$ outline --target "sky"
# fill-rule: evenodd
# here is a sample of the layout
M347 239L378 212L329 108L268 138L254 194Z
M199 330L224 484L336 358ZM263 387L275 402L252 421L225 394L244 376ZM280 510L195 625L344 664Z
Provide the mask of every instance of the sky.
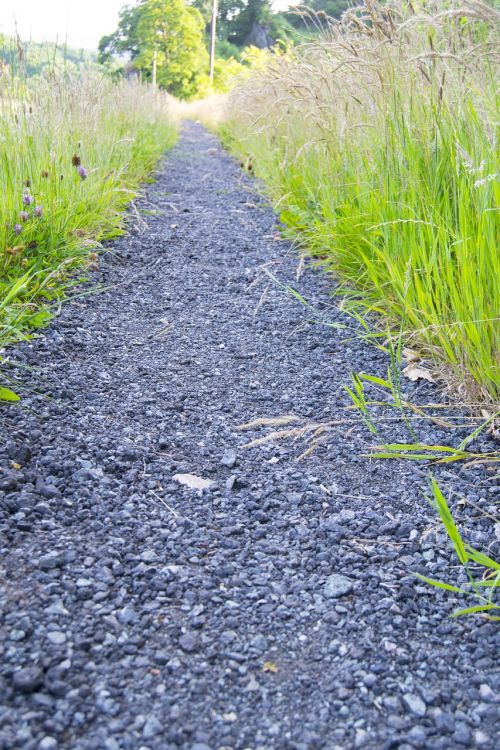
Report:
M46 41L57 41L62 44L66 43L71 47L95 50L101 37L114 31L117 25L119 9L126 4L132 4L126 0L0 0L0 34L15 35L16 25L21 40ZM273 6L278 10L291 4L286 0L275 0Z

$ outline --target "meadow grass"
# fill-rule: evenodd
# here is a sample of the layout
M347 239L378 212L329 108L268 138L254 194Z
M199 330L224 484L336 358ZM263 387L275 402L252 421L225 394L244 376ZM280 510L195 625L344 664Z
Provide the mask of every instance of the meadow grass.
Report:
M0 345L29 336L34 328L44 325L51 318L51 309L61 298L77 267L85 263L102 240L112 238L125 230L125 209L140 189L140 184L151 172L161 154L174 143L176 131L165 95L135 81L115 81L97 72L70 75L48 75L22 79L11 77L5 69L0 79L0 306Z
M486 4L472 0L462 8L458 2L380 3L368 0L363 8L351 11L320 40L308 43L285 55L277 56L233 92L223 134L233 149L248 160L277 203L283 223L303 241L303 247L328 270L334 271L354 313L374 313L413 347L445 366L444 372L472 401L497 402L500 395L500 272L498 209L500 190L497 141L498 107L495 86L499 14Z

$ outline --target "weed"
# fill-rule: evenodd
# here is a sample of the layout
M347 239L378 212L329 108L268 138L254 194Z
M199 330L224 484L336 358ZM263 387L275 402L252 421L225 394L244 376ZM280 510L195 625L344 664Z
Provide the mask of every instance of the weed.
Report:
M481 614L489 619L500 620L500 606L494 599L496 593L500 586L500 563L464 542L456 525L445 498L435 479L433 477L430 482L432 496L431 501L439 515L449 538L452 543L460 563L465 571L468 579L468 585L464 587L446 583L418 574L418 578L427 583L438 588L457 593L473 598L480 603L457 610L453 613L454 617L470 614Z

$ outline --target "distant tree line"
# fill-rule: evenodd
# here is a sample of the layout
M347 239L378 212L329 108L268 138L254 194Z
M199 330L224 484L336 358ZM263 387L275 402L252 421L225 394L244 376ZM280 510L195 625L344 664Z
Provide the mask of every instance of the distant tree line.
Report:
M12 37L0 34L0 68L7 68L14 74L23 74L30 77L55 70L71 72L97 63L97 54L91 51L74 49L62 44L47 42L42 43L21 41Z

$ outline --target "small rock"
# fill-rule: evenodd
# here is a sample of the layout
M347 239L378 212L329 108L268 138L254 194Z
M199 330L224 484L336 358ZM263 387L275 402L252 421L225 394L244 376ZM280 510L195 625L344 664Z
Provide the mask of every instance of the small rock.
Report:
M497 702L497 700L500 700L500 696L497 697L496 695L489 685L485 683L481 683L479 690L480 694L482 700L489 702Z
M117 617L118 621L122 624L127 625L131 624L137 621L138 617L134 609L131 605L126 605L123 609L118 612Z
M201 645L201 641L199 635L193 632L189 632L182 635L179 639L179 644L182 649L183 650L188 653L192 653L198 651Z
M63 632L59 631L52 631L47 633L47 639L52 643L56 645L63 645L66 641L66 636Z
M475 740L476 744L480 747L487 746L489 745L490 739L489 735L488 735L481 730L476 730L475 735Z
M250 642L250 647L255 650L261 653L265 652L268 647L268 642L266 638L261 634L257 634Z
M471 744L472 735L470 729L465 722L457 722L456 726L455 731L452 736L455 741L459 744L464 745L470 748Z
M59 489L53 485L46 484L42 486L39 490L40 495L46 499L53 499L58 498L62 495Z
M20 629L15 629L10 632L9 636L10 640L17 642L22 640L26 637L26 633L24 630Z
M191 746L190 750L211 750L213 749L206 744L202 742L196 742Z
M78 578L76 582L76 587L81 588L91 587L93 584L92 580L85 578Z
M237 453L233 450L226 450L224 453L220 462L222 465L228 468L232 468L235 466L237 459Z
M426 712L426 705L420 696L411 693L403 694L403 700L408 710L416 715L421 717L425 716Z
M160 734L163 730L163 726L161 722L154 716L147 719L142 731L142 735L144 739L149 739Z
M180 484L188 487L192 489L203 490L211 488L215 483L211 480L205 479L192 474L176 474L171 478Z
M43 683L43 673L41 669L35 666L24 668L16 672L13 677L13 685L16 690L28 693L33 692Z
M45 736L38 744L38 750L55 750L58 746L57 740L53 737L49 736Z
M324 596L328 598L336 598L351 592L353 589L353 581L345 576L338 574L331 574L327 579L323 591Z
M253 675L252 674L249 681L245 687L245 689L244 687L245 692L255 692L260 691L260 687L257 681Z
M64 561L63 556L55 552L51 552L47 554L40 557L38 561L38 567L42 570L46 571L64 566Z

